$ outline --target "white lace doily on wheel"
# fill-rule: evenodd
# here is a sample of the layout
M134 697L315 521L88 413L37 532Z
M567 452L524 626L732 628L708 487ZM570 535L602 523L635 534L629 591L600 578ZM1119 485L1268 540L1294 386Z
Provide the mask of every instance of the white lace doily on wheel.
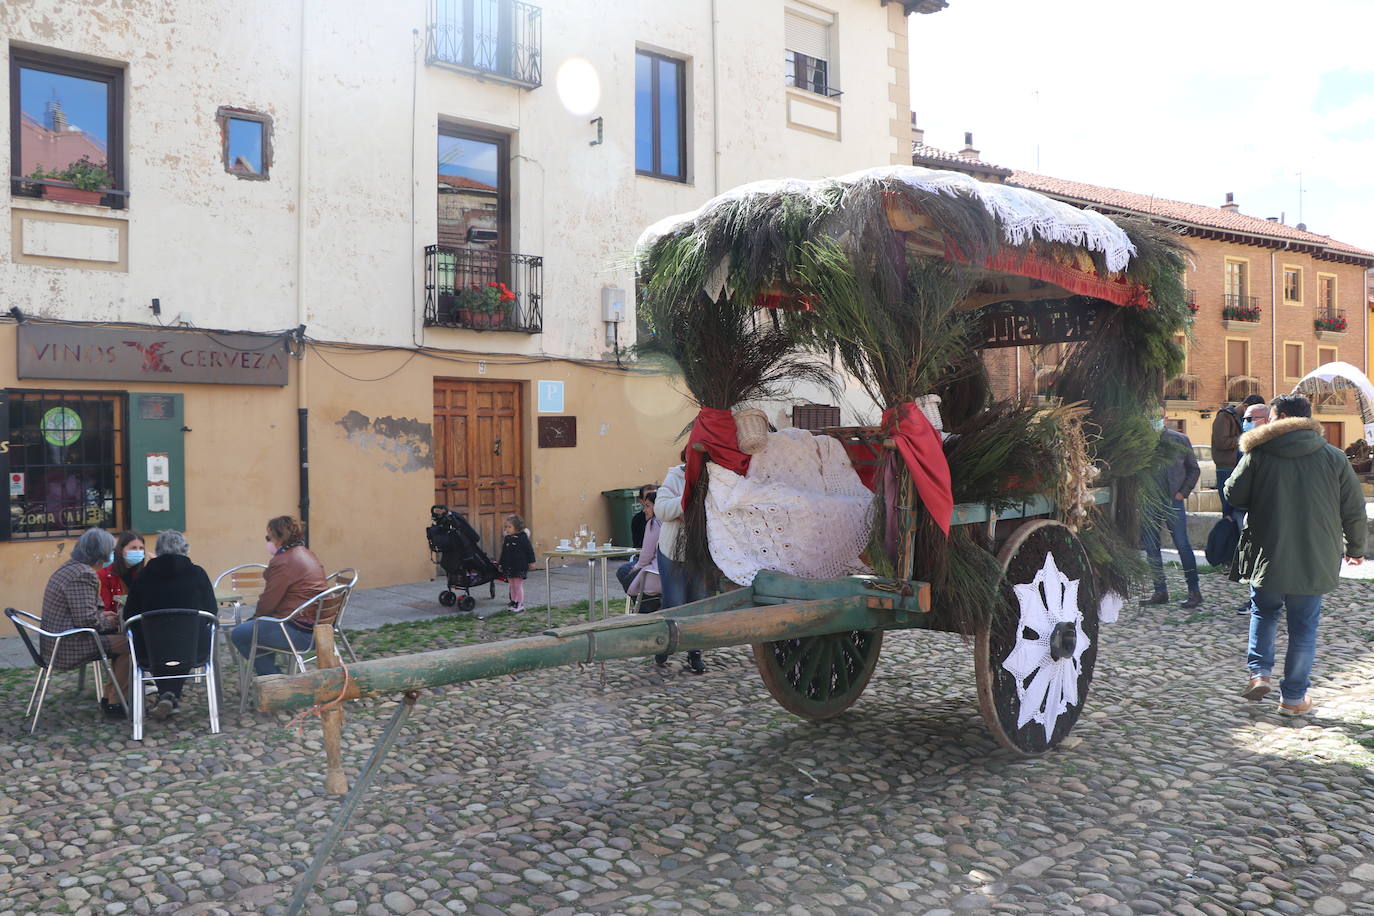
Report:
M1058 569L1052 552L1046 554L1045 562L1030 583L1012 586L1020 609L1016 644L1001 665L1015 677L1019 704L1018 729L1033 721L1042 724L1047 741L1051 741L1058 718L1070 706L1079 703L1078 685L1082 655L1091 643L1082 626L1082 615L1078 608L1079 580L1070 580ZM1051 635L1058 624L1069 624L1075 627L1073 652L1055 660L1051 650Z
M873 495L860 481L840 443L828 436L814 436L806 430L786 429L768 435L768 446L752 456L748 476L740 476L713 463L708 464L709 489L706 501L708 540L713 559L727 578L741 585L751 584L759 570L772 569L805 578L831 578L863 569L857 558L869 541Z

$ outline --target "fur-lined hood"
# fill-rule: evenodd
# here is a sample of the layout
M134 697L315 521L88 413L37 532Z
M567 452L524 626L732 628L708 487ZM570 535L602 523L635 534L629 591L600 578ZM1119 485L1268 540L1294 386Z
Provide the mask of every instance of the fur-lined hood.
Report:
M1244 433L1239 440L1240 449L1247 453L1254 451L1290 434L1307 431L1314 432L1316 441L1312 441L1312 437L1302 436L1295 436L1291 443L1285 442L1284 447L1277 451L1284 457L1298 457L1315 451L1326 443L1321 423L1315 419L1304 417L1292 417L1273 421Z

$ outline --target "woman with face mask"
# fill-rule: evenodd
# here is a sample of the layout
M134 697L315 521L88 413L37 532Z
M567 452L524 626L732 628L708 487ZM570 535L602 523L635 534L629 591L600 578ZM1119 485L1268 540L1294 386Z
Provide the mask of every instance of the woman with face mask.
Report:
M101 604L106 613L119 615L120 608L116 598L127 594L135 578L143 571L146 557L145 543L140 533L128 529L117 536L111 563L98 571Z

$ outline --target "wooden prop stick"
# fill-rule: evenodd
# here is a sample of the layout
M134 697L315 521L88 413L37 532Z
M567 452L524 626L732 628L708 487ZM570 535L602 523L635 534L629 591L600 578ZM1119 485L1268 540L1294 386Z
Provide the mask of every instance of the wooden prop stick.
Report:
M324 790L329 794L339 796L346 794L348 790L346 777L343 770L341 748L341 737L343 721L342 704L331 704L320 712L327 766ZM314 643L317 653L317 664L320 669L340 667L340 660L336 650L332 625L327 623L316 623L314 630Z

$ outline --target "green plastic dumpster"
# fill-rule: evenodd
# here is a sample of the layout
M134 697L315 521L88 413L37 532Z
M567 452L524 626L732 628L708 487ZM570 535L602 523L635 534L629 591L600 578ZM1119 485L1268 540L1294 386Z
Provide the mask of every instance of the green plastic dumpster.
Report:
M613 542L617 546L632 547L632 518L639 510L637 488L623 488L602 491L602 495L609 499Z

